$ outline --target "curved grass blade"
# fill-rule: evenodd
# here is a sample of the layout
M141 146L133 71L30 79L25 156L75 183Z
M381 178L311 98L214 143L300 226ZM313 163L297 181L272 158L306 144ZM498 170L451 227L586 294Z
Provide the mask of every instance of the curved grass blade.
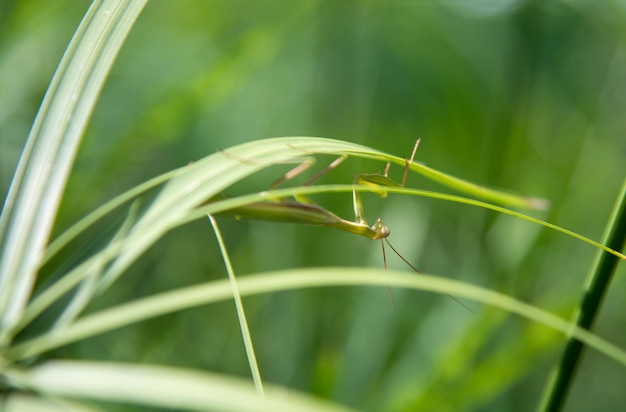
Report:
M40 264L42 266L55 256L61 250L73 240L82 232L112 211L124 204L131 201L140 195L157 186L165 182L178 173L183 168L180 168L155 177L127 191L102 205L81 219L56 238L48 246Z
M105 79L130 29L147 0L105 0L94 2L83 19L63 57L45 96L21 157L0 217L0 346L8 341L12 335L11 329L19 322L31 292L44 248L50 233L65 184L85 128Z
M286 198L298 195L309 195L319 193L343 193L355 190L363 192L372 191L368 186L336 185L316 185L274 190L212 202L209 206L204 206L192 212L182 220L181 224L202 218L208 210L213 214L217 214L222 211L237 208L247 204L279 198ZM582 241L617 257L626 261L626 255L601 243L559 226L503 207L477 200L443 193L417 189L394 187L387 187L385 192L399 194L431 198L484 208L525 220L529 222L543 226Z
M373 159L405 165L406 160L364 146L332 139L311 137L285 137L265 139L240 145L206 157L198 162L206 165L224 156L236 161L261 168L268 167L274 164L294 162L303 157L318 154L350 155ZM99 218L138 195L170 179L175 175L185 173L185 167L156 177L128 191L105 204L81 220L56 239L50 246L45 255L44 262L48 260L87 227L92 224ZM506 204L510 204L523 207L530 207L537 206L537 202L528 199L534 199L486 188L436 171L414 162L410 168L445 185L480 197L483 192L488 197L494 197ZM264 153L258 153L259 149L266 145L271 148L277 145L284 145L284 149L290 152L290 156L285 156L286 152L278 152L272 153L272 149ZM220 191L213 191L202 194L207 196L204 201L208 200ZM215 167L219 168L224 167L216 163Z
M403 272L356 268L323 268L319 269L304 269L247 276L237 281L242 296L302 288L325 286L370 286L374 285L386 287L387 283L394 287L422 290L438 293L444 292L459 297L473 300L503 309L544 325L581 341L626 367L626 352L594 334L537 307L502 294L463 282L427 275L417 276ZM5 356L10 360L17 361L35 356L54 348L143 320L180 310L232 298L232 289L227 280L216 281L163 293L122 305L90 315L78 320L60 333L47 333L11 348Z
M270 387L266 397L258 395L251 384L242 379L209 372L170 367L91 361L51 361L27 371L11 370L6 374L14 385L40 393L66 398L82 398L101 401L150 406L171 410L184 410L201 411L214 410L227 411L310 411L347 412L351 409L276 386Z
M111 282L115 281L145 250L171 229L183 223L192 211L236 182L262 169L278 163L288 163L302 160L302 155L313 152L331 154L350 152L366 152L373 156L383 156L378 152L370 151L362 146L346 142L320 138L296 138L276 138L246 143L229 149L229 157L223 153L216 153L183 168L170 175L161 192L137 220L124 238L111 243L101 252L84 262L40 294L29 304L18 323L12 329L11 334L15 334L53 303L83 280L92 266L99 267L111 261L104 276ZM131 198L125 194L113 200L104 210L108 210L113 206ZM79 230L70 229L70 235L64 238L64 242L68 242ZM205 211L212 214L220 211L219 207L210 207ZM237 161L241 158L251 160L246 162ZM150 186L142 184L142 189ZM83 220L81 226L86 227ZM133 189L136 193L141 190Z

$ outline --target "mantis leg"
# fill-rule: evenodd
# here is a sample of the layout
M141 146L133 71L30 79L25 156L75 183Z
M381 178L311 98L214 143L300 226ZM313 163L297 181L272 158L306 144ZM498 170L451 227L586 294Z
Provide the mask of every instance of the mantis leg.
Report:
M275 181L270 186L271 189L274 189L285 182L294 178L312 166L314 162L314 158L305 158L305 161L300 164ZM304 183L303 186L308 186L312 184L328 172L338 166L347 159L348 155L342 155L336 159Z
M353 184L356 185L364 185L370 187L372 191L384 198L387 194L385 187L404 187L408 176L410 165L413 161L421 139L417 139L412 152L410 159L406 160L406 164L402 179L402 183L397 183L388 176L391 163L387 163L383 175L377 174L362 174L356 175ZM363 216L363 208L361 198L359 192L353 189L353 203L355 215L355 219L356 223L368 225Z
M270 189L275 189L282 184L296 177L310 168L315 162L315 158L311 156L306 156L297 166L290 170L278 179L270 184ZM342 155L336 159L323 169L317 173L303 184L303 186L308 186L312 184L328 172L340 165L343 161L347 159L349 155ZM227 156L243 163L251 164L255 164L258 162L248 159L242 158L226 151L221 150L220 152ZM295 199L301 203L310 204L314 203L304 195L300 195Z

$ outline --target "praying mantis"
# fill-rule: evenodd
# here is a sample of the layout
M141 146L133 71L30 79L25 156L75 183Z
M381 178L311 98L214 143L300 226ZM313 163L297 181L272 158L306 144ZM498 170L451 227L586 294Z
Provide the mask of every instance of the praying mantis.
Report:
M342 218L330 211L312 202L308 197L301 195L296 195L294 200L290 201L284 200L257 202L231 209L221 213L243 218L292 223L299 223L328 226L350 233L366 237L371 240L380 240L385 270L387 266L385 250L385 242L391 248L398 257L417 273L421 272L399 253L388 239L391 232L389 228L383 224L381 218L377 218L375 223L370 227L364 217L362 200L359 191L353 189L352 193L355 221L350 221ZM354 177L353 184L366 186L382 197L386 196L386 187L404 187L407 179L409 168L413 162L421 139L416 140L410 159L405 160L405 168L401 183L397 183L388 176L389 169L391 164L387 163L383 174L359 174ZM309 167L311 163L305 161L290 171L271 185L272 189L301 173ZM306 182L304 186L312 184L324 174L342 163L348 156L342 155ZM446 294L451 298L471 312L472 310L453 296ZM388 292L390 300L393 306L393 298L388 285ZM224 152L228 156L233 156Z
M239 217L252 219L328 226L373 240L386 239L390 233L379 217L374 225L369 226L363 215L363 207L359 192L353 189L353 202L355 217L355 221L349 221L314 203L308 197L301 195L296 195L292 201L282 200L257 202L231 209L221 213ZM387 177L390 164L387 164L384 175L372 174L359 174L354 177L353 185L366 185L382 196L386 196L384 187L403 187L408 173L408 166L405 170L402 185ZM310 165L303 163L272 184L269 188L274 189L285 181L293 178L305 170ZM345 160L348 156L342 155L323 170L303 184L307 186L313 183L326 172L337 166ZM407 162L407 166L412 162L419 143L419 139L415 146L411 159Z

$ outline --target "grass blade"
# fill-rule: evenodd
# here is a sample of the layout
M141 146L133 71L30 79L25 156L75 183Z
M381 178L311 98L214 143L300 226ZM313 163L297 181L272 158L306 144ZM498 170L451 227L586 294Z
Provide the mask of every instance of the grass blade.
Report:
M626 255L601 243L562 227L500 206L469 198L443 193L424 190L407 188L387 187L385 192L437 199L484 208L525 220L562 233L573 238L580 240L617 257L622 260L626 260ZM213 208L219 206L219 210L227 210L255 202L279 198L286 198L296 195L307 195L319 193L337 193L357 191L372 191L368 186L337 185L325 185L307 186L274 190L217 201L211 204L210 213L219 213ZM202 218L207 213L209 205L192 212L176 224L181 224Z
M171 229L184 223L193 211L231 185L255 172L280 162L294 162L311 153L364 153L363 156L383 156L379 152L354 144L331 139L294 137L266 139L243 144L229 149L229 156L218 152L192 164L179 169L173 174L167 173L167 182L159 194L135 223L124 238L109 244L106 248L79 265L31 301L20 320L14 325L13 332L18 331L88 276L86 272L115 260L107 269L106 278L109 283L114 281L149 247ZM95 221L92 217L79 222L79 229L70 228L68 236L63 235L63 245L72 239L79 231ZM94 216L110 211L112 207L129 200L128 194L124 194L112 201ZM156 183L162 181L161 177L152 180L150 185L143 185L130 191L137 194ZM211 208L218 207L217 202L209 207L201 216L208 212L213 214L221 210ZM232 158L251 160L244 162Z
M105 79L125 38L146 1L116 0L94 1L87 12L64 55L45 96L21 157L5 203L0 222L0 345L11 339L11 330L19 321L31 292L44 248L49 236L66 182L85 128Z
M617 257L601 250L592 270L589 275L585 292L576 317L576 326L586 330L590 330L599 311L604 297L609 287L614 272L618 263ZM557 411L563 408L569 388L572 382L584 348L582 342L570 336L567 342L560 362L549 382L540 409L544 411ZM621 192L610 219L605 235L605 244L616 250L622 250L626 242L626 179L622 187Z
M315 411L344 412L350 409L279 387L275 387L268 391L268 397L259 396L250 384L244 380L218 374L179 368L107 362L85 361L56 361L46 363L27 371L16 370L8 371L7 376L15 385L41 393L67 398L84 398L109 402L119 402L142 405L149 405L169 410L182 410L205 411L209 410L232 411Z
M223 258L225 266L227 270L239 321L245 348L250 367L253 380L257 391L260 395L264 395L263 385L253 345L240 294L232 265L228 254L219 228L213 216L207 215L215 233Z
M303 269L246 276L238 281L238 286L241 296L295 289L325 286L361 286L374 285L386 287L388 281L390 286L441 293L447 293L497 307L544 325L567 335L571 335L626 367L626 352L594 334L537 307L500 293L459 281L426 275L416 276L412 273L356 268L318 268L316 269ZM214 281L155 295L86 316L69 325L62 333L49 332L9 349L6 355L8 359L16 361L35 356L54 348L143 320L197 306L232 298L232 289L227 281Z

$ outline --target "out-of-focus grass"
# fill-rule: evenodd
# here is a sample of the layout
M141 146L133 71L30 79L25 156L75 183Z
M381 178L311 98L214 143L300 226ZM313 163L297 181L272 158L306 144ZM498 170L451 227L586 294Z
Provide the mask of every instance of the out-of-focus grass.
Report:
M63 201L55 234L109 198L148 178L240 142L279 135L319 135L362 143L400 156L408 155L416 137L423 137L417 159L436 168L487 185L549 198L553 205L545 219L599 240L625 173L623 31L626 11L615 3L591 1L509 1L509 7L471 8L461 1L263 2L151 1L139 19L116 62L94 114ZM245 299L264 379L315 393L365 409L438 406L439 410L528 408L534 406L563 340L558 336L486 309L471 317L443 296L395 291L396 308L392 311L382 289L300 291ZM392 229L391 239L420 269L475 283L533 302L567 317L577 301L596 250L561 235L488 212L432 200L364 197L368 220L381 216ZM30 0L4 4L0 19L0 184L5 190L44 90L86 6L81 2L65 0L43 5ZM225 303L156 320L55 351L51 356L155 362L245 375L247 367L231 305ZM222 219L221 223L237 273L319 265L382 265L377 244L328 229ZM132 272L97 307L225 275L208 225L200 222L175 230L132 267ZM568 410L611 409L621 400L622 367L587 354L568 402ZM595 330L612 342L624 342L624 268L617 275ZM325 181L351 183L353 174L379 171L385 165L352 159L325 177ZM326 195L314 199L342 216L351 217L351 201L349 195ZM244 182L231 193L267 186L289 168L278 166L258 178ZM87 254L107 228L103 224L77 252ZM67 262L63 256L43 269L51 277ZM422 188L434 186L412 175L407 185Z

